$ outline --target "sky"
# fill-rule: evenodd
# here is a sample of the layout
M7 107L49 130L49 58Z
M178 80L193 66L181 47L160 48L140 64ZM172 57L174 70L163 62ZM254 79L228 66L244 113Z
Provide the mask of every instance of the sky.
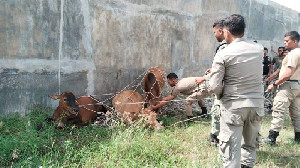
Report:
M275 2L277 3L292 9L298 11L300 14L300 0L270 0Z

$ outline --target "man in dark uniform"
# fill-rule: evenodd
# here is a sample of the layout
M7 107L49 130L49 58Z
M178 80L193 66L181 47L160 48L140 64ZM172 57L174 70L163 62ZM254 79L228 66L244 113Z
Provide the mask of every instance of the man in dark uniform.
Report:
M268 50L265 46L264 48L264 52L263 63L263 72L264 78L268 76L269 74L269 68L271 61L270 57L268 55Z

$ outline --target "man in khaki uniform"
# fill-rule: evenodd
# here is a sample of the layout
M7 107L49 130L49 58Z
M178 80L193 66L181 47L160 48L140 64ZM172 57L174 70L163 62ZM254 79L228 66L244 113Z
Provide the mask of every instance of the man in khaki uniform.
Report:
M202 85L197 85L195 81L197 77L190 77L186 78L178 79L178 77L175 73L171 73L167 75L167 80L169 85L174 88L172 91L171 95L168 96L163 98L162 102L154 106L150 106L150 108L155 109L162 107L162 106L167 104L168 102L169 101L177 97L178 94L180 93L184 95L188 95L185 102L184 101L187 116L188 118L192 118L193 117L192 108L192 104L198 101L199 106L201 107L202 111L201 115L203 115L207 114L207 109L202 99L206 97L210 96L211 92L207 87L206 83L200 84Z
M219 135L220 129L220 100L216 99L216 96L214 99L214 103L211 109L211 111L210 113L212 118L211 123L211 130L209 142L217 146L219 142L219 139L216 137ZM228 45L225 40L223 29L223 24L224 20L222 19L217 21L213 23L213 29L214 35L218 42L220 42L220 43L216 50L215 54L223 49ZM210 69L206 70L206 75L202 77L197 78L196 83L199 84L203 82L204 81L208 81L210 78Z
M271 127L269 133L269 135L266 141L272 145L276 145L276 140L283 125L285 113L289 112L294 128L295 136L294 140L300 143L300 54L299 41L300 37L297 31L291 31L285 34L284 42L286 48L291 50L287 56L283 59L282 64L279 75L279 79L274 82L274 84L268 86L268 90L271 90L276 87L279 89L274 99L273 108Z
M235 14L225 19L223 29L226 42L229 44L226 48L216 54L212 66L209 84L216 97L221 100L220 132L219 137L220 142L219 147L223 162L223 167L253 167L256 159L256 151L257 141L260 129L261 119L264 114L264 102L263 95L262 74L263 70L262 65L263 51L263 47L259 44L243 39L245 28L244 18L241 15Z

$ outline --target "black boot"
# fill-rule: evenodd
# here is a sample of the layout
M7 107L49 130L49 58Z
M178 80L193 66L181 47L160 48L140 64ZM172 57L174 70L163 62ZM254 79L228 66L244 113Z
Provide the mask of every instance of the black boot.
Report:
M241 168L251 168L251 167L241 164Z
M300 132L295 132L295 139L293 139L297 142L300 142Z
M263 140L265 142L271 145L271 146L276 145L276 139L279 135L279 132L278 132L271 130L269 132L269 136Z
M209 142L214 142L214 139L215 135L211 133L210 132L210 137Z
M219 143L219 138L218 140L217 135L213 135L215 134L210 133L210 138L209 142L212 144L213 144L217 147Z

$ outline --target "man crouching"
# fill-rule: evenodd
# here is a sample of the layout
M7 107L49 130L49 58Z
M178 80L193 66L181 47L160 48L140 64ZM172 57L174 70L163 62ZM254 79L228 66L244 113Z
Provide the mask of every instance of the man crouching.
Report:
M175 73L171 73L167 75L167 81L170 86L174 88L169 96L163 98L162 102L154 106L150 106L150 108L155 109L159 108L165 105L170 101L177 97L178 94L180 93L184 95L188 95L184 103L185 105L186 113L188 118L193 118L192 108L192 104L196 102L198 102L198 104L201 108L202 111L201 116L203 116L207 115L207 109L203 100L202 99L211 95L211 92L207 87L206 83L201 84L199 85L195 82L197 78L198 77L191 77L179 79L177 75Z

